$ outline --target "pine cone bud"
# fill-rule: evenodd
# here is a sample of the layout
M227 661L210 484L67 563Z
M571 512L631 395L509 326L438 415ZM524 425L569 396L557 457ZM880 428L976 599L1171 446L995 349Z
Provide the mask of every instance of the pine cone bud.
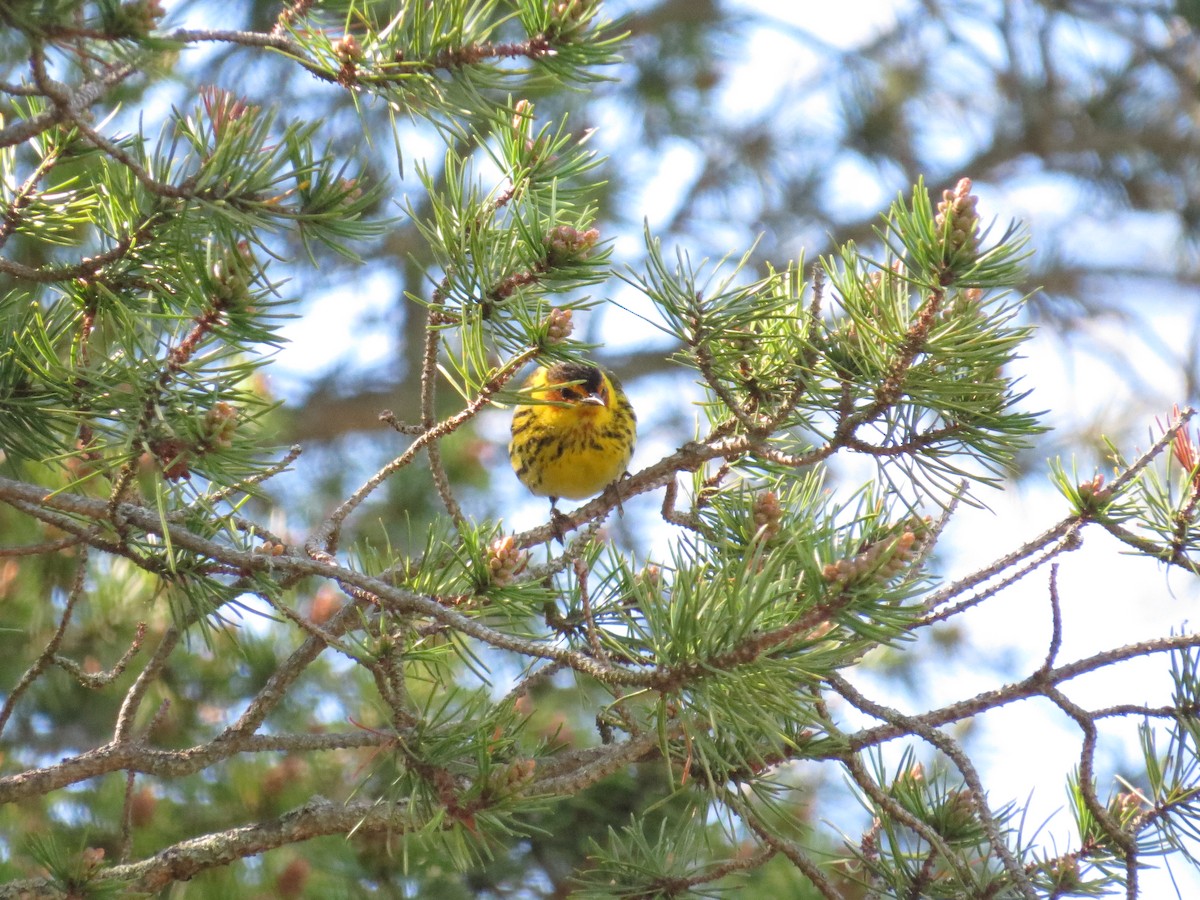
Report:
M1129 823L1129 821L1141 811L1141 801L1134 792L1120 792L1109 802L1109 811L1117 820L1123 826Z
M1078 858L1072 854L1053 861L1049 872L1053 884L1060 896L1065 892L1069 893L1083 886L1083 882L1081 878Z
M233 442L233 436L237 429L238 411L233 405L225 402L219 402L207 412L203 425L203 445L205 450L222 449L227 449L231 447Z
M905 530L892 543L890 555L882 565L879 570L880 577L887 580L901 573L912 559L914 552L913 548L917 545L917 536L913 531Z
M868 297L875 299L886 299L894 292L906 291L908 284L906 280L907 274L907 269L902 260L897 259L892 262L890 268L872 270L867 276L865 284L865 291Z
M518 548L512 535L494 540L489 547L487 565L491 583L501 587L511 583L516 575L523 571L529 560L529 553Z
M314 0L295 0L283 9L279 15L272 33L276 35L281 34L298 19L307 14L313 4Z
M635 577L648 588L652 590L659 590L662 584L662 571L660 566L649 562Z
M845 584L866 578L878 581L888 581L905 571L919 555L928 537L930 520L915 518L905 523L901 531L893 537L885 537L874 541L852 557L840 559L823 567L822 574L827 582Z
M588 8L588 0L559 0L550 6L551 22L547 35L561 38L570 36L578 32L587 25L591 18Z
M962 829L972 824L977 818L977 806L975 793L967 788L950 793L946 798L944 810L946 825L949 829L954 830Z
M978 310L983 296L983 290L974 287L963 290L954 291L947 302L942 306L941 315L944 320L952 320L975 314Z
M582 231L571 226L561 225L551 230L546 239L547 261L551 266L560 265L586 258L599 239L599 230L594 228Z
M864 833L860 843L860 849L863 856L868 860L877 860L879 857L879 835L881 830L882 824L881 820L876 816L872 821L870 828Z
M149 450L166 478L172 480L189 479L191 475L189 462L190 448L188 444L178 437L169 436L150 439L148 443Z
M546 319L546 344L558 344L566 340L573 332L572 311L553 308Z
M110 8L106 17L105 25L111 37L128 37L132 38L145 37L154 29L166 12L158 0L129 0L114 8Z
M970 193L972 184L970 178L962 178L953 190L944 190L942 202L938 204L935 221L941 235L948 232L947 247L951 254L961 251L977 251L979 241L979 218L976 208L978 198Z
M532 780L536 770L536 760L527 758L516 760L501 773L498 786L508 791L516 789Z
M517 135L528 138L531 129L534 105L526 99L520 99L514 104L513 113L510 120L511 126Z
M1089 481L1083 482L1078 485L1078 490L1081 497L1088 500L1104 501L1110 498L1112 493L1110 489L1104 487L1105 483L1105 478L1103 474L1098 473Z
M341 610L343 603L340 595L333 588L323 587L317 591L312 600L309 611L309 618L314 624L321 625L328 621Z
M354 87L357 82L357 63L361 58L363 54L361 46L353 35L346 35L333 43L332 50L341 64L336 77L337 83L343 87Z
M344 63L349 63L361 59L363 52L361 46L353 35L346 35L334 42L332 48L335 55Z
M782 515L782 511L777 493L771 491L765 491L754 498L752 511L755 530L754 539L766 543L775 538L779 534Z
M347 204L351 204L362 198L363 192L359 179L355 178L345 178L339 180L339 187L344 193L343 202Z
M225 257L217 260L212 267L212 275L216 286L215 299L227 307L232 301L243 301L247 298L252 277L253 265L253 253L246 242L242 241ZM229 118L226 122L245 114L232 104L224 109Z

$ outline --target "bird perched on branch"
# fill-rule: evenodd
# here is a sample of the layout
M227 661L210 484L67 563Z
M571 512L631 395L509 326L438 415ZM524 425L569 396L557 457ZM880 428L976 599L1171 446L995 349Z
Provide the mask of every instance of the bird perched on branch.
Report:
M535 370L524 385L533 403L516 407L512 422L512 437L509 447L510 460L517 477L535 495L550 497L552 516L560 516L556 506L558 498L577 500L595 495L625 473L636 442L636 415L617 378L592 363L560 362Z

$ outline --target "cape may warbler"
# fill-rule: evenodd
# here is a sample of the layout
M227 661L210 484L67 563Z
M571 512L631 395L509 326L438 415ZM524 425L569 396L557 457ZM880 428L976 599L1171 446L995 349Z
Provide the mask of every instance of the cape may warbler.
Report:
M557 498L584 499L599 492L626 472L636 441L636 415L616 378L594 365L576 362L560 362L536 370L525 383L532 399L545 402L518 406L514 412L509 450L511 463L520 481L536 495L549 497L555 513Z

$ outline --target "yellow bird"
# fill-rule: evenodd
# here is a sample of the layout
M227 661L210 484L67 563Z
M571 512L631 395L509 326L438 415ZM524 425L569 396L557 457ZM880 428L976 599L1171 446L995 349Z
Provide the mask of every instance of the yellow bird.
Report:
M559 362L547 367L539 367L525 383L532 399L545 402L518 406L514 412L509 455L516 476L533 494L550 497L552 513L557 514L557 498L577 500L595 495L626 472L636 442L636 416L617 378L595 365L578 362Z

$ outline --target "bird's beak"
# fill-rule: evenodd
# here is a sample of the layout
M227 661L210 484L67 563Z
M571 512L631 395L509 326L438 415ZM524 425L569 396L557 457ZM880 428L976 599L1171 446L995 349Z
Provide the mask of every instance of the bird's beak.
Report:
M589 394L580 401L581 403L600 406L607 406L604 400L599 394Z

